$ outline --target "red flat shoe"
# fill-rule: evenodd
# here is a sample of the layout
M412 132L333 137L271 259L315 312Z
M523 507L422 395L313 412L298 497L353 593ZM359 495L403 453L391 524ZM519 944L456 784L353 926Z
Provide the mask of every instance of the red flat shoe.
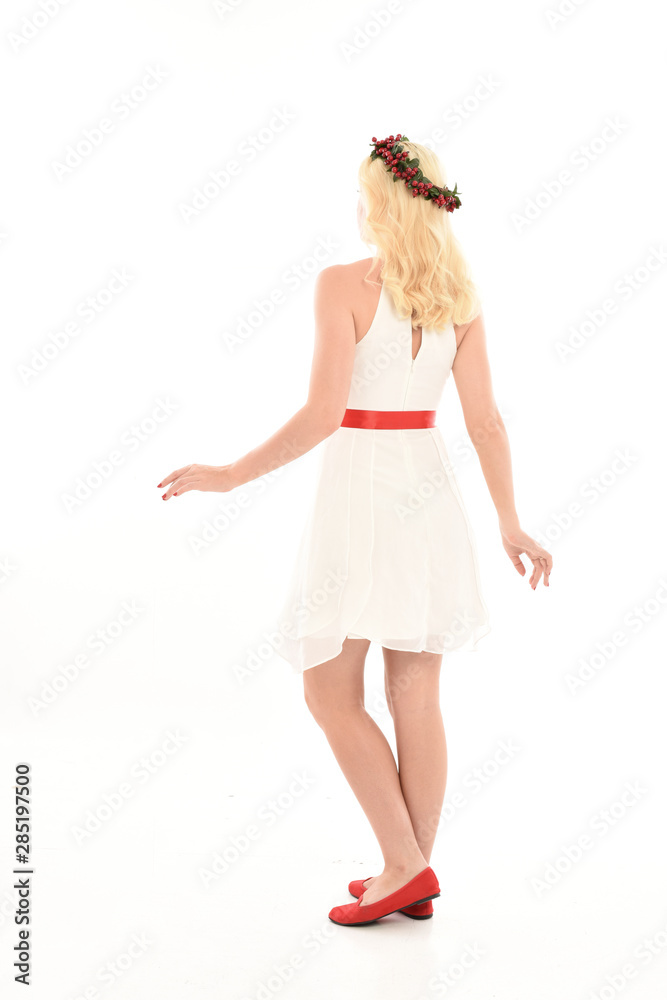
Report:
M408 907L401 908L400 912L414 919L426 919L433 916L434 913L432 901L428 901ZM358 897L365 891L363 885L366 878L350 881L348 889L352 896Z
M329 919L338 924L345 925L364 925L372 923L394 912L432 899L440 895L440 887L432 867L428 866L411 880L394 892L373 903L362 905L364 893L353 903L334 907L329 914Z

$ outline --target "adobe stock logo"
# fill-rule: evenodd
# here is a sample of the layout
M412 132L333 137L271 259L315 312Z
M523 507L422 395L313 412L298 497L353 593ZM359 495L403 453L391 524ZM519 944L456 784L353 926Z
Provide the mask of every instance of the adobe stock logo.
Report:
M510 213L510 220L516 233L520 235L529 228L558 200L565 194L568 188L606 153L628 129L628 124L617 117L606 117L604 124L599 133L577 147L571 152L567 160L568 166L561 168L556 175L543 181L536 193L525 201L523 209Z
M19 28L7 34L7 40L15 53L19 52L43 30L60 12L63 6L67 4L70 0L40 0L39 9L34 11L31 15L23 16Z
M537 897L541 898L550 891L587 856L587 852L591 851L635 809L637 803L644 800L649 793L640 781L634 780L625 782L622 790L607 807L599 810L589 819L586 830L573 841L561 845L557 857L547 863L540 875L531 878L531 885Z
M144 72L142 78L129 89L122 91L111 103L108 114L98 119L96 123L83 129L78 139L66 146L64 154L61 159L53 160L51 166L54 175L59 182L69 176L80 166L99 148L105 144L109 135L115 132L119 123L128 119L168 77L167 73L159 68L148 66Z
M612 285L612 294L585 310L585 317L568 327L567 336L556 341L554 346L559 359L564 362L568 361L586 345L607 323L610 317L615 315L622 309L623 305L635 297L667 262L667 250L662 246L651 246L644 259L631 270L627 270Z
M610 634L595 641L594 650L577 659L576 667L569 670L564 676L565 685L571 695L577 695L594 679L600 675L621 650L625 648L633 637L640 633L659 616L663 614L667 606L667 578L663 576L658 581L658 586L652 594L639 602L635 602L624 614L621 621L622 627L618 627Z
M550 514L550 520L543 530L535 532L535 540L545 548L561 538L564 533L572 528L575 522L585 516L587 510L607 495L637 462L639 457L633 454L626 448L617 448L611 461L607 466L580 486L578 493L585 503L572 499L565 508Z
M188 743L190 737L178 730L168 730L159 746L155 747L148 755L144 755L133 763L126 778L110 790L106 790L95 805L89 808L79 822L70 826L70 832L78 847L86 842L114 818L130 799L159 772L161 771L174 755L178 754L183 746Z
M113 269L107 281L93 293L82 298L73 309L75 317L47 335L48 339L38 347L31 347L31 358L17 367L18 373L24 385L30 384L35 377L45 370L70 347L72 341L82 333L84 328L101 316L135 279L135 275L129 272L127 267Z
M124 635L144 613L145 609L137 604L135 599L123 601L114 618L88 634L79 651L57 669L51 677L42 681L38 691L26 698L26 704L35 718L57 701L79 678L85 670L95 662L91 653L99 658Z
M351 38L339 43L339 48L347 64L351 63L353 59L360 54L380 35L389 27L393 26L396 16L405 12L404 1L410 6L413 0L387 0L384 6L378 9L373 9L366 21L355 26Z
M208 867L199 867L198 872L201 883L205 889L209 889L213 883L217 881L235 864L250 851L253 845L265 835L266 831L274 826L317 781L305 772L291 773L291 783L275 798L270 799L259 808L256 814L257 822L249 823L239 834L228 837L224 845L213 854Z
M181 201L178 206L179 215L186 224L199 217L232 183L234 178L238 176L285 131L289 124L296 120L296 115L285 108L273 107L269 121L255 133L248 134L237 148L237 157L229 159L215 169L209 170L207 178L194 189L188 201Z
M545 15L547 22L553 30L565 22L579 8L588 0L561 0L556 6L545 11Z
M150 412L124 430L121 434L117 446L92 463L92 468L77 477L71 489L61 493L61 499L64 507L69 515L76 511L102 487L128 459L149 441L163 423L179 408L179 404L172 402L168 397L164 399L159 397L155 399Z
M304 282L308 280L321 269L322 264L333 256L336 251L341 245L330 236L325 237L319 236L310 252L298 261L282 271L280 278L281 285L276 285L260 298L254 298L251 307L236 317L233 327L222 331L221 339L231 355L264 325L267 319L273 316L277 309L288 302L290 294L299 290Z

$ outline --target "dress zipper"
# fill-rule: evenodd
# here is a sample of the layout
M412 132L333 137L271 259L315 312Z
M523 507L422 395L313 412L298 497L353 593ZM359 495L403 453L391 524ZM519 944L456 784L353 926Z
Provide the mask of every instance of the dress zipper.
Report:
M405 404L409 387L411 375L414 367L415 359L411 359L411 363L406 384L403 402L403 410L405 410Z

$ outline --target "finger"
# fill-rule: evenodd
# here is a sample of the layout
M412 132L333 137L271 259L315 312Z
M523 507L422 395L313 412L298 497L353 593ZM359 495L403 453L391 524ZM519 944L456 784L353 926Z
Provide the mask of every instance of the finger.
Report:
M185 475L176 479L167 490L162 499L168 499L178 493L179 497L186 489L186 487L192 488L196 488L196 484L199 480L195 478Z
M525 576L526 570L519 556L509 556L512 562L520 575Z
M540 548L538 553L539 557L542 561L545 568L545 572L550 573L553 563L553 559L550 553L545 550Z
M182 475L190 469L191 465L187 465L169 474L169 476L163 478L158 485L158 488L161 488L173 482L173 480L177 478Z
M179 479L172 486L173 491L172 496L178 495L179 497L184 493L189 491L198 489L199 480L193 479Z
M171 486L167 488L166 492L163 494L162 499L167 500L171 498L174 494L174 493L178 491L181 480L178 478L172 482Z
M547 564L546 559L540 557L540 576L543 577L544 585L548 587L548 577Z
M548 575L550 569L551 555L539 546L536 549L526 550L527 553L534 565L538 565L541 567L541 571Z
M531 575L530 583L533 589L535 589L542 575L543 569L541 562L538 560L534 562L533 568L533 572Z

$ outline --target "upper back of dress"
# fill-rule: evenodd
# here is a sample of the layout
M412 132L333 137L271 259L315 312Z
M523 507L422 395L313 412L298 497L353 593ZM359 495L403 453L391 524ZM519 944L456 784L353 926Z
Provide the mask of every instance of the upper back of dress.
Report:
M456 354L456 336L452 320L442 332L423 327L421 345L416 357L412 358L412 318L399 318L390 293L382 282L378 305L369 330L356 345L352 379L347 408L379 410L435 410L438 406Z

